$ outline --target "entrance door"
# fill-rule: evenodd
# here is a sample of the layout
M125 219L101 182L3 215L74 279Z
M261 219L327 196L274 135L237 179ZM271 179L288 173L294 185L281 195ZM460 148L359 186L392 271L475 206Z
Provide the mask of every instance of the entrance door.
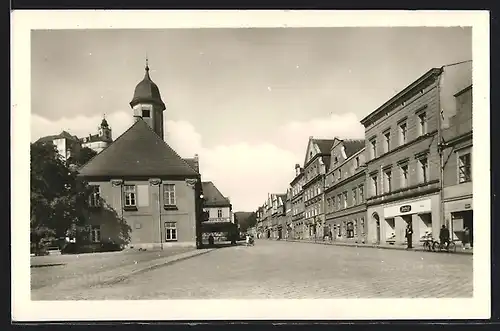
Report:
M376 213L375 212L372 216L373 219L376 226L376 243L379 244L380 244L381 240L381 236L380 221L379 215Z
M464 229L466 226L469 230L469 239L471 247L473 247L473 212L474 211L471 210L463 212L463 221Z

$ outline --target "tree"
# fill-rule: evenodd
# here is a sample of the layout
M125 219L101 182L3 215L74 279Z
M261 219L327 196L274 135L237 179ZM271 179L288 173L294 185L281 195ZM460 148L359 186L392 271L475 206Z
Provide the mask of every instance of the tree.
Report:
M76 152L74 156L70 157L68 161L69 164L74 164L78 166L82 166L84 165L97 154L97 152L87 147L82 147L84 148L81 148Z
M89 186L78 177L76 172L69 169L59 155L55 146L50 142L39 142L31 144L30 157L31 172L30 176L31 182L30 211L31 239L35 250L39 251L53 239L65 236L67 231L75 225L84 225L87 219L88 199L90 192Z

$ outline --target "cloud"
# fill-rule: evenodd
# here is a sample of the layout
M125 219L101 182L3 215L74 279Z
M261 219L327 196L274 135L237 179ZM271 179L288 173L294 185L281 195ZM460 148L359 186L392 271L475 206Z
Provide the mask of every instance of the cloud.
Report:
M165 121L165 141L183 157L192 157L198 153L200 160L200 167L203 181L213 181L223 194L230 197L235 210L252 211L264 202L268 193L285 193L288 186L294 175L294 164L303 162L306 147L309 135L319 138L331 138L335 136L343 138L362 138L364 134L363 128L354 114L345 114L343 115L333 115L327 118L317 118L302 122L291 122L276 127L276 131L266 143L253 144L249 142L224 144L209 148L203 145L203 138L193 125L186 121ZM79 116L71 119L63 118L57 121L50 121L37 115L31 115L31 142L42 136L60 133L64 129L80 137L97 132L97 127L102 119L98 116L90 117ZM132 124L133 120L128 112L115 112L106 117L113 131L114 140L120 135Z
M304 159L305 151L309 137L329 139L336 137L343 139L360 139L364 138L364 127L360 124L360 120L354 113L345 113L343 114L332 114L327 117L314 118L301 122L297 121L289 122L278 128L275 135L275 139L280 142L280 147L287 149L296 155L297 159L297 163L302 163Z

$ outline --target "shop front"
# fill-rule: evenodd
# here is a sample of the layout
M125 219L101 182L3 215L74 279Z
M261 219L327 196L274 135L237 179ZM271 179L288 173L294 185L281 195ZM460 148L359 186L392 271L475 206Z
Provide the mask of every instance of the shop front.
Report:
M421 237L428 233L433 233L433 237L438 237L440 225L439 218L439 194L428 197L410 200L400 201L399 202L373 206L368 207L367 214L369 218L369 224L368 228L369 242L377 244L391 244L400 245L406 243L406 229L409 225L413 231L412 241L414 246L418 245Z
M473 220L473 212L472 197L467 198L451 201L444 201L444 207L446 223L451 231L454 235L454 240L458 240L463 244L469 244L473 248L473 231L474 227Z
M332 219L328 219L327 222L328 235L332 241L348 242L359 243L364 243L365 239L364 237L366 232L364 228L365 224L365 218L366 214L364 211Z

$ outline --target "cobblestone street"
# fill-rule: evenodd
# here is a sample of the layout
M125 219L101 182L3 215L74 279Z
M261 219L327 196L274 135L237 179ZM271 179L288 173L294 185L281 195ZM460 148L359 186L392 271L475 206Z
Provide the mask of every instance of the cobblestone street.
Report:
M284 299L343 298L444 298L471 297L473 289L472 262L473 257L469 255L361 248L284 242L267 241L259 240L254 247L237 246L219 249L207 254L133 276L121 282L93 288L79 288L53 292L52 300L75 300L88 299L92 300L113 299L235 299L240 298L251 299L280 298Z

